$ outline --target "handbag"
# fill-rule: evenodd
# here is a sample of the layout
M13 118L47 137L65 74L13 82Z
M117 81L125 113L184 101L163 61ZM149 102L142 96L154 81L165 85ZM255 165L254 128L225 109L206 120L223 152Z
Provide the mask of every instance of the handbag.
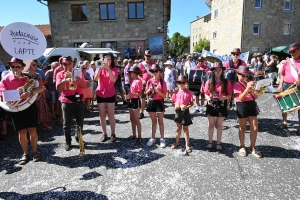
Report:
M259 115L260 111L260 109L256 101L255 100L255 99L251 93L250 94L252 97L255 103L256 111L257 111L257 115ZM239 82L242 86L246 89L246 88L243 84Z
M258 76L263 76L264 75L263 71L256 71L255 75Z

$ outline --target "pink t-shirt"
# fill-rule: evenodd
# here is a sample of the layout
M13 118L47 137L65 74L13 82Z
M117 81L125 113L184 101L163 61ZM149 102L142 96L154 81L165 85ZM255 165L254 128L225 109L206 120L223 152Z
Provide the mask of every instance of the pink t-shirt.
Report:
M15 90L20 87L24 86L24 85L26 82L27 78L24 78L26 77L20 79L16 78L15 77L12 73L11 75L9 75L5 76L5 77L0 83L0 96L2 96L2 91L9 90Z
M186 106L190 105L191 102L193 102L193 93L188 89L184 89L186 90L177 90L173 93L172 97L172 101L175 105L175 107L179 107L182 104Z
M231 68L230 65L230 61L227 61L225 64L225 67L228 68L226 69ZM234 68L237 69L239 67L238 64L240 62L235 62L237 63L232 63L234 64ZM247 66L247 65L242 59L241 62L242 60L241 65L243 66Z
M253 101L254 100L251 94L249 92L246 96L243 101L242 101L238 98L239 94L243 93L245 91L246 87L246 85L244 85L244 84L240 82L236 82L235 84L234 82L233 89L235 96L235 101L238 102Z
M157 86L161 91L163 93L167 93L167 86L165 81L163 79L162 81L163 85L161 85L161 80L155 80L152 78L149 80L148 81L146 85L146 89L144 90L148 90L150 87L154 87L151 85L157 85ZM157 92L153 98L151 97L148 98L154 100L159 100L163 99Z
M220 95L224 96L232 94L233 89L232 86L231 82L229 81L227 81L227 95L226 93L222 93L222 86L221 88L222 82L220 81L216 81L216 83L215 90L213 98L218 98L219 96L215 93L222 94ZM204 93L210 96L211 94L209 90L209 82L211 81L206 81L205 87L204 89Z
M145 79L146 83L151 77L151 76L148 72L145 66L144 67L145 62L141 62L139 65L139 67L141 70L141 75L144 81ZM151 61L151 63L146 65L148 65L148 70L150 69L153 64L155 64L155 63Z
M287 60L283 65L280 72L284 77L284 82L289 83L287 84L292 84L296 81L294 77L293 77L291 73L291 69L290 62ZM295 65L298 72L298 77L300 74L300 60L294 60ZM300 80L300 77L299 78Z
M98 81L98 86L96 90L96 94L100 97L103 98L107 98L115 96L116 92L114 85L115 83L112 81L111 80L109 74L107 70L103 68L100 69L98 68L97 67L95 74L99 73L98 72L98 70L101 70L100 73ZM117 80L118 76L118 71L117 67L115 67L111 69L113 74Z
M138 79L134 79L131 84L130 87L130 94L134 94L138 93L142 91L142 81ZM131 99L140 98L136 96L131 96L130 99Z
M75 81L72 82L78 87L74 90L70 90L69 87L69 81L67 81L66 84L66 89L63 89L59 98L60 101L64 103L74 103L74 102L66 98L66 96L71 96L77 94L83 94L83 88ZM58 86L64 79L64 75L65 71L61 71L57 73L56 78L56 86ZM85 79L83 74L81 80L84 82L85 82ZM83 95L81 100L84 101L84 98Z
M56 76L59 72L64 71L64 68L62 66L58 66L58 67L54 69L53 80L53 82L55 82Z

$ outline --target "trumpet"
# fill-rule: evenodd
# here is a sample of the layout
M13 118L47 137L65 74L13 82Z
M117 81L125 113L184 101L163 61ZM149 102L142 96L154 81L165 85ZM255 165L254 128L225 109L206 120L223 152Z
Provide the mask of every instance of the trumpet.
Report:
M69 89L72 90L76 90L77 88L76 84L74 84L73 80L73 76L71 72L70 72L68 69L66 73L70 76L71 76L71 79L69 79Z
M79 156L84 156L85 155L84 144L83 138L82 135L81 127L79 125L78 127L78 132L79 146L80 151Z
M266 90L264 86L262 84L258 90L255 90L255 94L256 92L258 96L260 96L266 92Z

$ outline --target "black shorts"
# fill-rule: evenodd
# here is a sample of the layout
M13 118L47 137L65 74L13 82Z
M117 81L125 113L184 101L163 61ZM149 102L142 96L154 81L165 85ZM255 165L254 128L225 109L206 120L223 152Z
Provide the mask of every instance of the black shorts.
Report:
M146 85L142 85L142 93L141 98L146 98L145 89L146 89Z
M3 108L0 107L0 120L1 122L5 120L6 112Z
M194 96L200 96L200 89L198 90L191 90Z
M192 124L193 124L192 121L191 116L189 110L190 109L185 109L187 110L183 111L180 109L176 109L175 112L175 116L174 120L175 122L184 126L188 126Z
M97 103L114 103L116 101L115 96L115 95L111 97L105 98L99 97L97 94Z
M243 102L236 102L237 108L237 114L238 118L248 118L250 116L257 116L256 103L255 101L247 101Z
M141 103L140 98L133 98L135 99L130 99L128 105L128 109L131 109L136 110L141 108Z
M130 91L130 84L124 84L124 88L126 93L126 95L128 95Z
M160 113L165 112L164 101L163 99L159 100L152 100L150 99L147 104L147 106L146 111L149 112L155 112Z
M214 102L214 106L211 106L207 104L206 110L206 114L207 116L216 117L226 117L228 116L227 105L227 100L223 101L225 102L218 101Z
M18 131L29 128L36 128L38 125L38 108L36 104L37 103L34 103L26 109L22 111L18 112L10 112L9 115L12 118L16 131Z

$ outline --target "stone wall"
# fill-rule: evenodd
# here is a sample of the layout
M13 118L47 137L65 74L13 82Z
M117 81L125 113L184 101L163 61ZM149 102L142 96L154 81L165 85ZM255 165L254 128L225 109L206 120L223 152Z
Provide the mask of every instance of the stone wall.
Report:
M0 60L5 66L9 60L10 62L10 60L12 56L9 55L3 48L1 44L0 45Z
M205 16L208 16L206 15L202 17L201 17L190 23L190 52L193 52L194 46L198 43L201 38L204 38L208 40L211 40L211 20L207 21L205 20Z
M212 1L211 12L212 13L211 20L211 34L210 51L220 55L225 55L225 54L229 55L233 48L237 47L241 47L242 26L243 4L243 0L225 0L227 1L219 0ZM213 33L215 32L218 34L214 40L213 38ZM218 17L215 17L215 10L218 10Z
M254 0L250 1L246 1L245 7L244 26L244 30L242 47L243 51L255 51L253 50L258 49L257 51L262 53L269 49L273 47L280 46L288 45L295 42L300 42L300 14L299 10L300 6L300 1L292 1L292 11L285 11L284 6L285 0L269 1L262 1L262 8L258 9L254 8ZM260 35L254 36L252 32L254 22L259 22L261 25L261 30ZM283 35L284 29L284 23L291 23L291 35Z
M127 1L121 0L95 0L73 1L52 0L48 2L51 20L52 40L55 47L74 47L74 43L88 42L94 47L101 47L101 42L113 41L117 42L117 48L116 50L122 53L121 57L124 57L124 50L130 46L131 42L141 42L144 44L143 51L149 47L149 35L162 35L164 39L164 58L166 58L167 51L166 42L168 26L167 15L167 10L166 6L167 0L144 0L144 19L128 19L127 9ZM106 3L111 2L115 3L115 10L116 20L99 20L99 3ZM88 21L73 22L71 16L71 4L80 4L82 3L87 5L87 15ZM158 27L162 27L159 32Z

